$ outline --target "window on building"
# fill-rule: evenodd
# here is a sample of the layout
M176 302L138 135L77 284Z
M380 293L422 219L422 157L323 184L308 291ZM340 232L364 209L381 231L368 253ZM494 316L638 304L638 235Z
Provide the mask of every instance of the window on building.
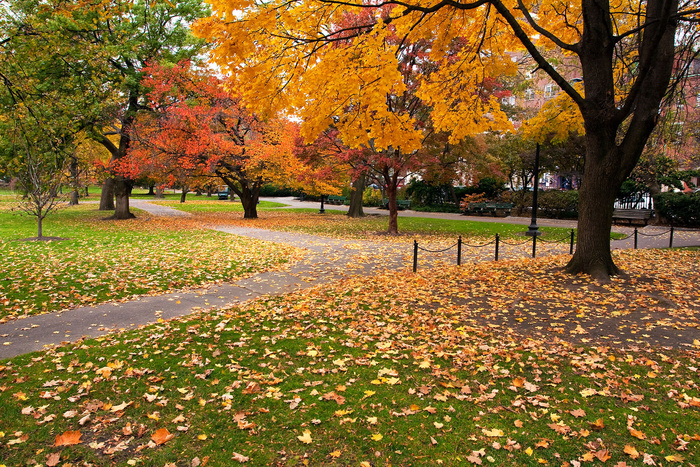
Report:
M546 86L545 84L544 96L545 98L549 98L553 97L558 93L559 89L557 85L553 84L547 84Z
M535 98L535 91L532 89L526 89L525 94L525 100L529 100L528 101L536 99Z

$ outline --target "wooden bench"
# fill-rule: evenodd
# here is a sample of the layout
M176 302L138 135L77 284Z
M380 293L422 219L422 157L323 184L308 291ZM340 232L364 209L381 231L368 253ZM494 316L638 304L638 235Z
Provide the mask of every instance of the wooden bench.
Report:
M326 200L327 204L336 205L344 205L349 203L348 198L346 197L341 196L329 195Z
M647 225L649 220L653 217L653 210L645 209L615 209L613 213L613 222L618 221L626 221L628 226L629 225L641 223L645 226Z
M406 209L410 209L411 205L411 201L409 200L397 200L397 209L401 210ZM388 209L388 206L389 202L388 198L384 198L382 201L384 209Z
M466 209L462 210L464 215L483 215L488 214L494 216L506 217L510 215L514 205L511 203L469 203Z

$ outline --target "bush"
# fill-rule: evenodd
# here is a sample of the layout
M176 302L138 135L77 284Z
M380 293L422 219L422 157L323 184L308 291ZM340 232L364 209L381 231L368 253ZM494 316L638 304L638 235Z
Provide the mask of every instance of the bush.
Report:
M654 197L654 204L657 215L661 220L665 220L673 225L688 226L695 227L700 225L700 193L685 194L683 193L662 193Z
M280 197L299 196L302 192L295 190L289 188L272 184L266 184L261 187L259 196L264 197Z
M558 190L544 191L540 190L538 193L538 216L549 218L568 219L574 219L578 217L578 191L573 190L569 191L556 191ZM505 192L500 197L500 201L505 202L510 202L514 204L514 213L521 216L525 211L530 212L532 205L532 199L533 193L529 191L525 192L519 191L517 192Z
M380 207L382 204L382 194L380 190L370 187L364 189L362 201L364 206L371 207Z

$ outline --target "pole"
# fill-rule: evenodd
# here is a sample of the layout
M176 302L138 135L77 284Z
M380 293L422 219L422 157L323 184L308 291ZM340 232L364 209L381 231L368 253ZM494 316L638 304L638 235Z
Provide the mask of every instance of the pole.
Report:
M414 240L414 248L413 267L413 272L416 273L417 271L417 262L418 248L418 244L416 240Z
M498 233L497 232L495 239L495 261L498 261L499 257L499 248L500 238Z
M673 244L674 228L672 225L670 229L669 247L669 248L673 248Z
M325 195L321 195L321 204L319 212L321 214L325 213L324 204Z
M536 251L537 235L533 235L532 255L532 259L536 257Z
M533 177L533 200L531 222L526 235L535 237L542 234L538 231L537 220L538 200L539 178L539 164L540 146L538 142L536 147L535 162ZM534 242L533 244L533 258L534 256Z
M634 249L636 250L638 247L638 230L635 226L634 233Z
M462 239L461 234L458 239L457 248L457 264L458 266L461 265L461 261L462 243Z
M574 229L571 230L570 241L570 255L573 255L574 251L574 238L575 234Z

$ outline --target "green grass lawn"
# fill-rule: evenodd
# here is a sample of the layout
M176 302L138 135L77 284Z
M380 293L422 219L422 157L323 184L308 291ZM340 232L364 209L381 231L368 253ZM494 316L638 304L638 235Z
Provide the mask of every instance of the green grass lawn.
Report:
M0 362L0 465L139 465L148 466L235 465L247 459L247 465L354 465L358 466L429 465L559 466L564 465L698 465L700 461L700 381L697 377L700 342L683 350L644 346L645 321L637 338L616 346L591 343L576 325L579 313L620 313L629 327L638 304L666 320L659 294L674 302L673 313L686 316L698 307L696 257L690 252L662 251L649 254L638 250L616 258L631 276L601 288L584 277L572 278L554 270L564 258L435 269L426 275L390 274L341 282L273 299L265 298L234 309L206 312L195 317L165 322L142 329ZM507 326L484 322L493 313L509 313L525 321L532 311L571 318L572 324L558 333L542 335L520 335ZM678 262L689 265L688 276L666 286L667 276L642 281L648 271L669 271ZM482 297L488 292L488 301L473 300L467 296Z
M63 237L63 241L39 242L22 240L36 235L36 219L0 207L0 253L5 261L0 282L0 319L59 310L79 305L122 299L133 295L158 293L218 281L227 281L272 267L288 260L294 249L277 245L271 246L258 241L207 230L188 220L166 221L141 217L133 220L121 221L102 220L108 213L96 211L95 205L83 205L61 209L47 218L44 225L44 236Z

